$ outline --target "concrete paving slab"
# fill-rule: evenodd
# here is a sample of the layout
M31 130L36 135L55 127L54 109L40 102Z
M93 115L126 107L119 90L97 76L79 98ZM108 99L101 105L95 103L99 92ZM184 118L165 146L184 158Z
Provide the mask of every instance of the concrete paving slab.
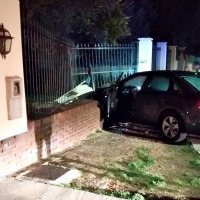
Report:
M120 200L117 198L100 195L97 195L92 193L81 191L71 189L63 188L60 187L47 184L39 183L31 181L26 180L20 181L13 178L0 178L0 199L3 200Z
M200 154L200 139L198 138L194 138L190 137L190 140L192 144L194 149Z

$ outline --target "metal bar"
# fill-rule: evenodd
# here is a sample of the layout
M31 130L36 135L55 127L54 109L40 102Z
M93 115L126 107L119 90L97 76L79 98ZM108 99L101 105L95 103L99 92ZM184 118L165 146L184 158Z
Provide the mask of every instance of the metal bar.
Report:
M120 68L121 65L120 64L120 59L119 54L120 56L119 51L121 49L117 49L117 69L119 72ZM115 82L116 80L116 75L117 77L116 73L113 72L114 80Z
M68 82L68 78L67 76L66 78L66 74L67 68L65 66L65 59L63 58L64 56L64 52L66 47L62 44L60 61L61 67L63 72L61 73L62 81L62 85L61 83L62 89L61 91L62 99L61 99L63 103L64 99L64 96L63 96L66 92L65 85L67 85L68 85L68 83L67 84L65 83Z
M61 64L61 44L59 44L58 47L58 63L59 69L58 71L59 75L59 79L56 81L58 81L57 86L58 84L58 97L60 97L64 94L63 91L63 68Z
M53 90L54 88L54 84L53 73L54 61L53 52L54 48L53 43L53 37L50 37L50 42L51 56L51 65L49 66L51 66L49 71L50 75L50 79L49 84L50 82L51 86L52 87L48 88ZM53 94L51 93L55 91L53 91L49 93L50 97L49 98L52 103L54 96ZM54 75L56 75L55 72Z
M56 43L54 37L55 39L55 34L53 34L53 42L54 50L54 54L53 65L54 63L53 69L55 70L54 74L55 72L55 78L53 78L54 84L54 95L52 103L55 99L57 99L59 92L58 86L57 84L57 80L59 80L59 73L58 58L58 48L57 44L59 43Z
M48 37L54 40L54 41L61 42L70 46L74 48L74 45L72 41L72 44L69 43L63 40L57 39L59 38L54 36L56 35L53 36L50 32L47 32L40 30L37 31L40 32L46 35L46 37Z
M96 60L93 72L93 75L97 68L98 62L98 61L96 49L92 49L94 50L95 58L95 62ZM98 77L97 76L93 76L95 77L95 84L97 88L98 86ZM95 43L95 48L97 46Z
M93 72L93 74L97 74L108 73L117 72L130 71L129 69L122 69L118 70L113 70L107 71L103 71L95 72L97 71ZM88 73L82 72L81 73L73 74L74 75L83 75ZM137 66L134 67L137 68Z
M95 64L94 59L94 51L92 48L92 63L90 67L91 67L91 75L92 81L91 79L92 82L93 90L95 90L95 82L93 73Z
M87 47L87 49L94 49L98 50L105 49L126 49L137 48L135 47L102 47L99 46L95 47ZM86 47L79 47L79 49L86 49ZM73 47L72 47L72 49L77 49Z
M35 78L35 82L36 96L36 101L38 105L40 105L39 94L40 93L39 90L39 75L38 68L39 70L37 59L38 61L37 49L36 44L37 46L37 30L36 32L37 27L35 26L37 26L35 22L33 22L33 28L34 26L33 35L33 42L34 54L33 58L34 66L33 64L34 68L34 73L33 77Z
M51 87L50 83L51 75L50 77L51 73L51 70L50 72L51 68L51 63L52 65L51 61L51 57L52 59L51 54L51 41L49 37L47 39L47 60L48 58L47 67L47 82L46 80L47 84L47 98L49 102L51 100L50 93L51 95L50 89L50 85Z
M88 70L88 56L87 51L88 53L88 48L85 48L84 54L85 56L85 64L84 68L85 72L89 71ZM84 81L86 79L87 75L84 75ZM85 46L86 46L86 45L85 44ZM87 74L88 73L86 73L86 74ZM83 80L82 79L82 81L83 81Z
M68 72L69 72L68 76L70 80L68 83L71 83L71 80L73 83L74 78L72 74L72 67L77 67L77 62L74 62L74 65L71 60L73 59L73 55L76 56L76 51L74 50L72 51L72 50L72 49L68 47L67 51L68 59L67 66L68 64ZM73 88L68 87L69 90ZM72 54L71 51L73 52ZM75 56L74 58L76 58Z
M109 52L110 64L108 72L109 70L112 71L112 66L114 65L113 62L114 57L113 56L114 51L110 51L113 49L109 48L108 47ZM109 78L110 74L108 73L106 77L105 84L108 83ZM109 46L111 47L111 43Z
M43 60L44 62L43 57L43 52L44 40L42 40L42 33L41 33L38 31L37 32L38 45L39 49L37 50L38 64L37 64L39 68L39 82L41 83L40 86L40 90L39 88L40 94L40 104L44 104L42 103L46 102L45 97L45 93L43 87L44 89L44 71ZM41 28L38 24L36 25L38 30L40 29L42 29L42 26Z
M109 54L110 52L108 48L104 51L106 51L106 65L105 69L108 70L109 70L111 65L110 62L110 58ZM106 84L106 77L104 78L103 76L103 85ZM108 46L110 44L107 44L107 48Z
M27 63L27 50L26 46L28 35L27 30L25 26L26 26L26 21L25 23L23 18L22 21L23 21L22 28L22 34L23 32L22 36L23 40L22 38L23 52L23 57L24 63ZM29 83L28 82L27 80L28 76L27 67L28 66L24 65L25 79L26 83ZM26 92L26 96L28 93L28 89L27 84L25 84Z
M106 66L104 61L105 61L104 54L106 49L107 49L105 48L101 50L101 59L102 59L102 65L101 68L105 69L106 68L105 66ZM102 76L99 75L99 81L100 81L100 84L102 86L103 85L103 79ZM105 67L105 68L104 67Z
M43 43L43 48L42 46L43 51L43 55L44 69L44 77L43 75L44 79L44 83L45 83L43 88L44 92L45 99L43 100L46 102L48 101L47 97L48 91L47 92L48 85L47 76L48 72L47 67L48 66L47 59L48 59L47 55L48 57L46 49L47 47L48 49L47 40L49 38L45 37L45 34L42 34L43 37L42 38L44 42ZM45 28L43 27L44 32L47 32Z
M84 55L84 51L83 50L85 49L80 49L82 50L81 53L81 61L82 67L81 65L80 69L77 70L80 70L82 68L85 74L84 67L84 60L83 59ZM80 80L79 79L81 79L81 78L79 75L78 77L78 80L77 84L78 84L82 81Z
M81 64L82 52L79 47L78 49L77 47L78 51L78 66L75 66L76 73L77 71L78 73L78 69L81 68ZM74 88L78 82L79 81L74 81ZM79 77L74 77L74 80L77 80L78 78ZM72 50L73 50L73 49L72 48ZM73 72L72 71L72 73L73 73Z
M129 62L129 55L128 57L129 51L131 49L126 49L126 56L125 54L126 58L126 63L127 69L130 70L129 65L130 67ZM128 71L126 74L127 77L130 73L130 71ZM128 45L127 43L126 45Z
M121 68L123 64L123 57L122 59L123 53L123 52L121 48L119 49L120 53L120 64ZM124 75L123 74L123 76L124 76Z
M30 30L30 39L29 37L30 41L29 39L30 43L29 47L30 53L30 63L29 67L32 69L30 70L31 72L32 77L31 75L32 84L33 83L31 87L32 87L32 92L33 98L32 96L33 101L33 105L35 109L36 99L35 91L36 93L35 83L35 79L34 75L35 71L33 68L34 64L33 66L34 59L32 50L34 42L33 39L34 41L33 34L33 26L31 23Z
M43 88L42 90L43 82L42 84L43 80L42 67L41 65L42 61L42 57L41 53L42 49L42 44L43 42L41 38L41 33L38 31L40 28L37 24L36 22L34 25L34 41L35 51L34 56L35 66L36 82L38 90L37 95L37 100L39 107L41 104L43 103L41 103L44 97L43 94Z
M100 51L97 51L97 49L99 49L100 44L98 44L98 46L97 46L98 48L96 49L96 51L98 55L98 62L97 62L97 68L96 68L97 71L97 69L100 70L100 58L101 58L101 52ZM99 76L97 76L97 83L98 83L98 87L100 87L100 81L99 81ZM95 71L95 72L97 72ZM95 74L95 73L94 73Z

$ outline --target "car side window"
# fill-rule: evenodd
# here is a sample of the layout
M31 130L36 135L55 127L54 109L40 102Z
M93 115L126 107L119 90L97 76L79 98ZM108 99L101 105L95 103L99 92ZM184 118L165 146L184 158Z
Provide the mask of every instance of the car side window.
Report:
M139 91L142 87L147 77L148 76L142 75L141 76L137 76L130 79L124 83L124 86L128 86L137 87L137 88Z
M179 91L179 90L176 84L170 79L165 77L159 76L154 76L151 80L148 85L148 88L155 91L161 91L165 92L170 91Z

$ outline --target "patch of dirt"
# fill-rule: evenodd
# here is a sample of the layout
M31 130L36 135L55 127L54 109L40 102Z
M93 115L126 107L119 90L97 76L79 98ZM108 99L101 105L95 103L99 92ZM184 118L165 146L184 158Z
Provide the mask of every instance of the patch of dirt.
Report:
M73 167L82 172L82 176L72 182L71 187L82 189L87 189L91 188L94 190L104 189L108 190L123 191L137 192L143 195L155 195L161 199L162 196L172 197L176 197L176 199L183 199L191 197L196 198L200 197L200 179L200 166L191 165L190 161L193 159L198 159L198 154L193 150L189 144L175 145L166 144L162 142L134 137L102 131L94 134L90 136L84 141L81 144L58 155L53 156L44 162L49 163L47 165L64 167L69 169Z

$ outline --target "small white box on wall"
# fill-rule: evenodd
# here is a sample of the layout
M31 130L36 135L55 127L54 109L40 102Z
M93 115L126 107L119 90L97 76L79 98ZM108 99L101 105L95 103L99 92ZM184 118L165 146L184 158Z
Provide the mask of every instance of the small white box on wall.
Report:
M8 119L11 120L17 119L22 117L22 83L22 79L19 77L6 77L6 87L7 99L7 103Z

